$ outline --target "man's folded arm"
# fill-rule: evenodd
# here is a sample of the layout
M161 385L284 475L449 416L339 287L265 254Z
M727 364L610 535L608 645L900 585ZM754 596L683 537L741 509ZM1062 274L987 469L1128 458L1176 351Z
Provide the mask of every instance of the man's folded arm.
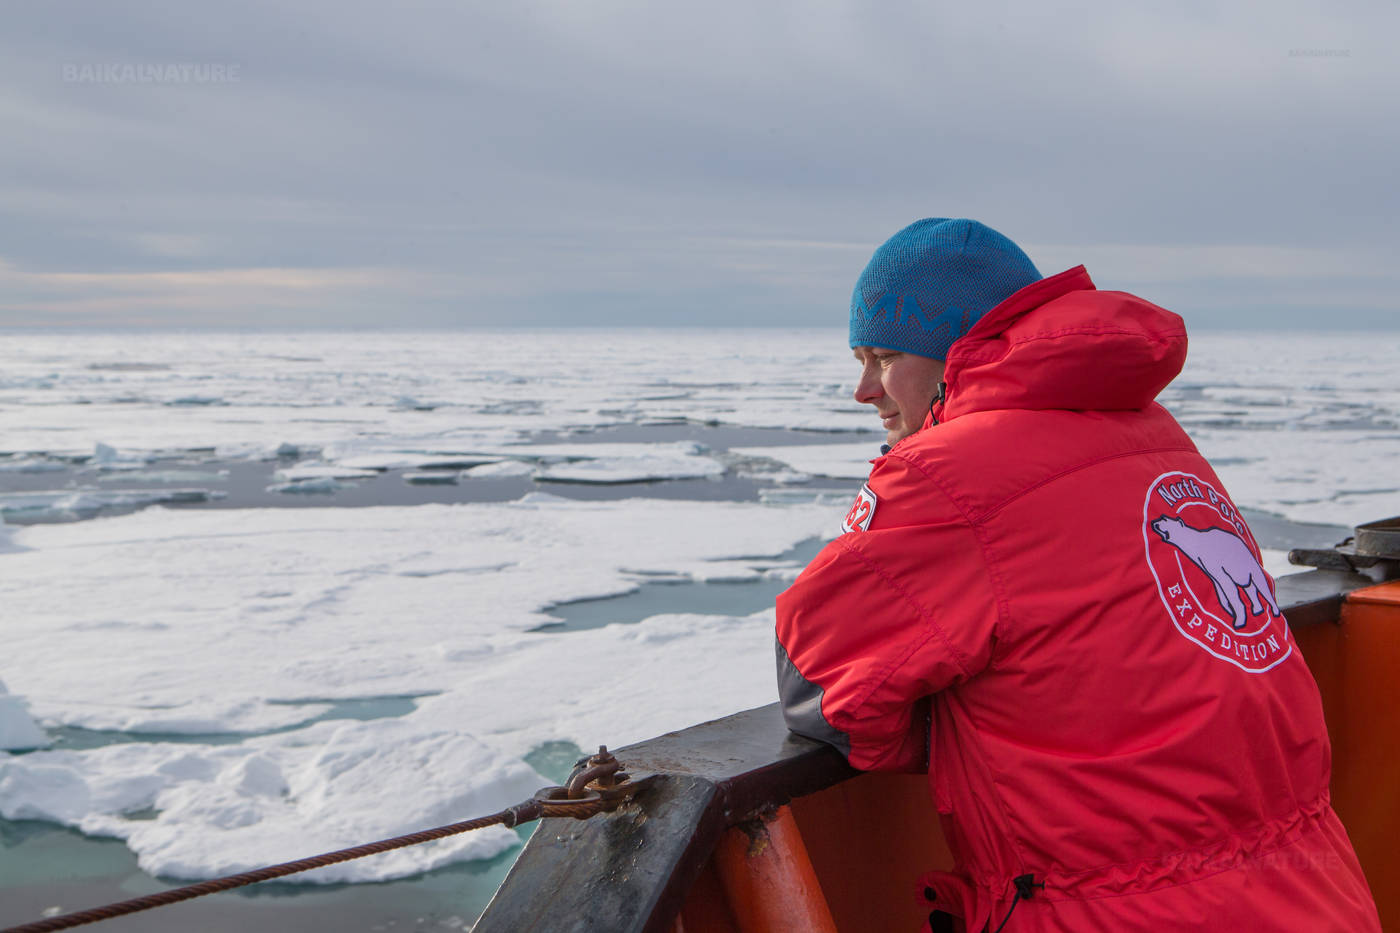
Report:
M925 698L976 673L987 664L996 620L995 600L988 591L977 542L966 525L912 526L847 534L831 542L778 601L777 656L779 691L789 729L838 747L854 766L866 770L920 770L926 765L928 725Z

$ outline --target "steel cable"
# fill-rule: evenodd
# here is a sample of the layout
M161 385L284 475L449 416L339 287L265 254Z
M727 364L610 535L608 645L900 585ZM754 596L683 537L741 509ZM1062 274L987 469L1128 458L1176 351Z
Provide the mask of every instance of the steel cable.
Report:
M583 800L543 799L538 796L533 799L491 815L215 879L82 911L3 929L0 933L47 933L96 922L301 872L500 824L511 827L546 816L585 819L614 805L595 796Z

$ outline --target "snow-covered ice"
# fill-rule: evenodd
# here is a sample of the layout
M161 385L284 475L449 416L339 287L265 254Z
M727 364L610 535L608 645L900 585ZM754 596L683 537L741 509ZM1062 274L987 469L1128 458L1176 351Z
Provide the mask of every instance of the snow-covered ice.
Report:
M507 460L484 464L469 468L463 472L464 476L474 478L494 478L528 476L534 474L535 468L529 464L514 460Z
M739 336L723 331L435 332L431 334L28 335L0 344L0 400L10 408L0 451L86 454L99 442L150 451L208 447L223 456L266 451L282 442L307 451L373 437L381 447L428 454L519 442L532 432L680 421L834 431L868 430L868 420L846 396L850 364L839 331L744 331ZM143 356L146 368L112 368L122 357Z
M3 512L0 512L0 554L4 554L24 549L13 541L13 534L17 529L13 526L7 525L4 520Z
M752 447L732 447L730 453L741 456L773 460L785 465L800 474L837 479L863 480L870 474L871 460L879 455L879 449L883 436L856 442L835 444Z
M32 718L22 697L10 694L6 688L4 683L0 681L0 752L7 750L22 750L46 747L50 744L49 739Z
M719 460L707 455L704 446L690 441L670 444L582 444L569 447L554 446L551 453L543 455L545 465L536 471L538 479L561 482L609 484L674 479L716 478L724 473L726 467ZM566 458L563 462L548 462Z
M838 508L640 499L585 503L538 493L513 503L311 510L150 511L75 525L32 526L13 533L25 550L5 555L0 597L8 618L5 672L43 724L102 731L193 736L194 743L123 742L80 751L58 749L0 758L0 816L47 819L128 841L146 870L174 877L199 877L444 822L521 800L546 782L523 763L523 756L544 741L619 745L771 699L771 611L743 617L678 615L575 633L531 633L554 603L626 593L647 579L744 580L797 571L776 557L801 541L837 530ZM489 856L514 842L513 834L496 834L345 866L306 880L371 880L412 874L452 860ZM401 718L363 723L316 721L334 700L368 696L417 696L417 709ZM234 744L198 744L197 736L231 733ZM394 804L385 806L385 786L399 787ZM125 816L154 808L155 820ZM75 578L73 560L91 569Z
M118 508L136 508L163 503L186 502L202 502L219 497L223 493L200 488L161 488L147 491L83 489L44 490L24 493L0 494L0 517L5 515L30 521L65 520L94 515L105 509Z
M452 722L431 723L387 720L323 723L287 739L221 746L118 744L81 752L53 751L0 760L0 808L9 819L42 819L73 826L87 833L125 839L146 872L172 878L199 878L262 867L271 857L308 855L495 812L523 800L548 782L516 756L490 748ZM457 860L490 857L518 843L515 835L500 826L431 844L310 872L291 880L305 883L382 880L419 873ZM132 818L154 809L154 819Z
M109 445L101 442L96 442L90 462L104 470L111 471L136 470L144 468L148 462L148 457L140 452L130 452L124 453Z
M0 441L0 468L19 462L38 470L55 457L93 457L99 443L121 452L106 467L135 468L154 452L204 449L212 459L320 454L324 461L359 469L466 469L517 456L508 450L537 435L678 422L857 434L848 454L787 451L773 455L787 470L738 470L774 483L798 483L805 476L859 478L861 462L883 437L874 415L849 397L856 372L840 330L769 331L755 329L435 333L431 334L24 335L0 343L0 402L6 406L7 427ZM1400 449L1400 387L1394 375L1400 340L1395 334L1278 333L1194 335L1185 372L1162 395L1216 465L1238 503L1296 520L1351 524L1400 513L1400 479L1390 467ZM636 444L630 453L585 455L596 462L553 468L555 476L652 478L674 453Z
M305 461L277 470L274 477L285 482L298 482L306 480L327 478L339 480L372 479L379 475L378 471L347 466L343 464L314 461Z
M0 473L29 473L58 472L65 469L65 464L32 456L20 456L11 458L0 459Z

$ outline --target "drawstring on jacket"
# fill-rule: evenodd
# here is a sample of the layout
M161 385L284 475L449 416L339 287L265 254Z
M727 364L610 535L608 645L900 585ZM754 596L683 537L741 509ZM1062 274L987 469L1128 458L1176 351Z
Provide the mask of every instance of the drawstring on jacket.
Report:
M937 418L933 416L933 409L935 404L942 402L946 399L947 383L941 380L937 387L937 391L929 407L929 415L934 425L940 424Z
M1013 884L1016 890L1016 894L1006 915L993 933L1000 933L1009 921L1016 907L1022 899L1028 900L1032 899L1035 888L1045 889L1045 882L1034 882L1034 874L1027 873L1013 878Z

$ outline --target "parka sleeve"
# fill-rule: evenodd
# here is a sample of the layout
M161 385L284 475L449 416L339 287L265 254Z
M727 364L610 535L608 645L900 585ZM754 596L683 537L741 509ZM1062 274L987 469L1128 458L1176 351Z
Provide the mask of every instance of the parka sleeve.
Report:
M908 471L918 469L886 458L869 481L880 500L868 531L851 531L831 542L777 600L777 656L779 691L789 729L837 746L854 766L865 770L921 770L927 761L925 698L977 674L989 664L999 615L998 598L975 531L951 506L941 509L928 498L940 494L921 483L922 507L914 509L898 499L913 492ZM918 516L932 520L909 524L898 523Z

